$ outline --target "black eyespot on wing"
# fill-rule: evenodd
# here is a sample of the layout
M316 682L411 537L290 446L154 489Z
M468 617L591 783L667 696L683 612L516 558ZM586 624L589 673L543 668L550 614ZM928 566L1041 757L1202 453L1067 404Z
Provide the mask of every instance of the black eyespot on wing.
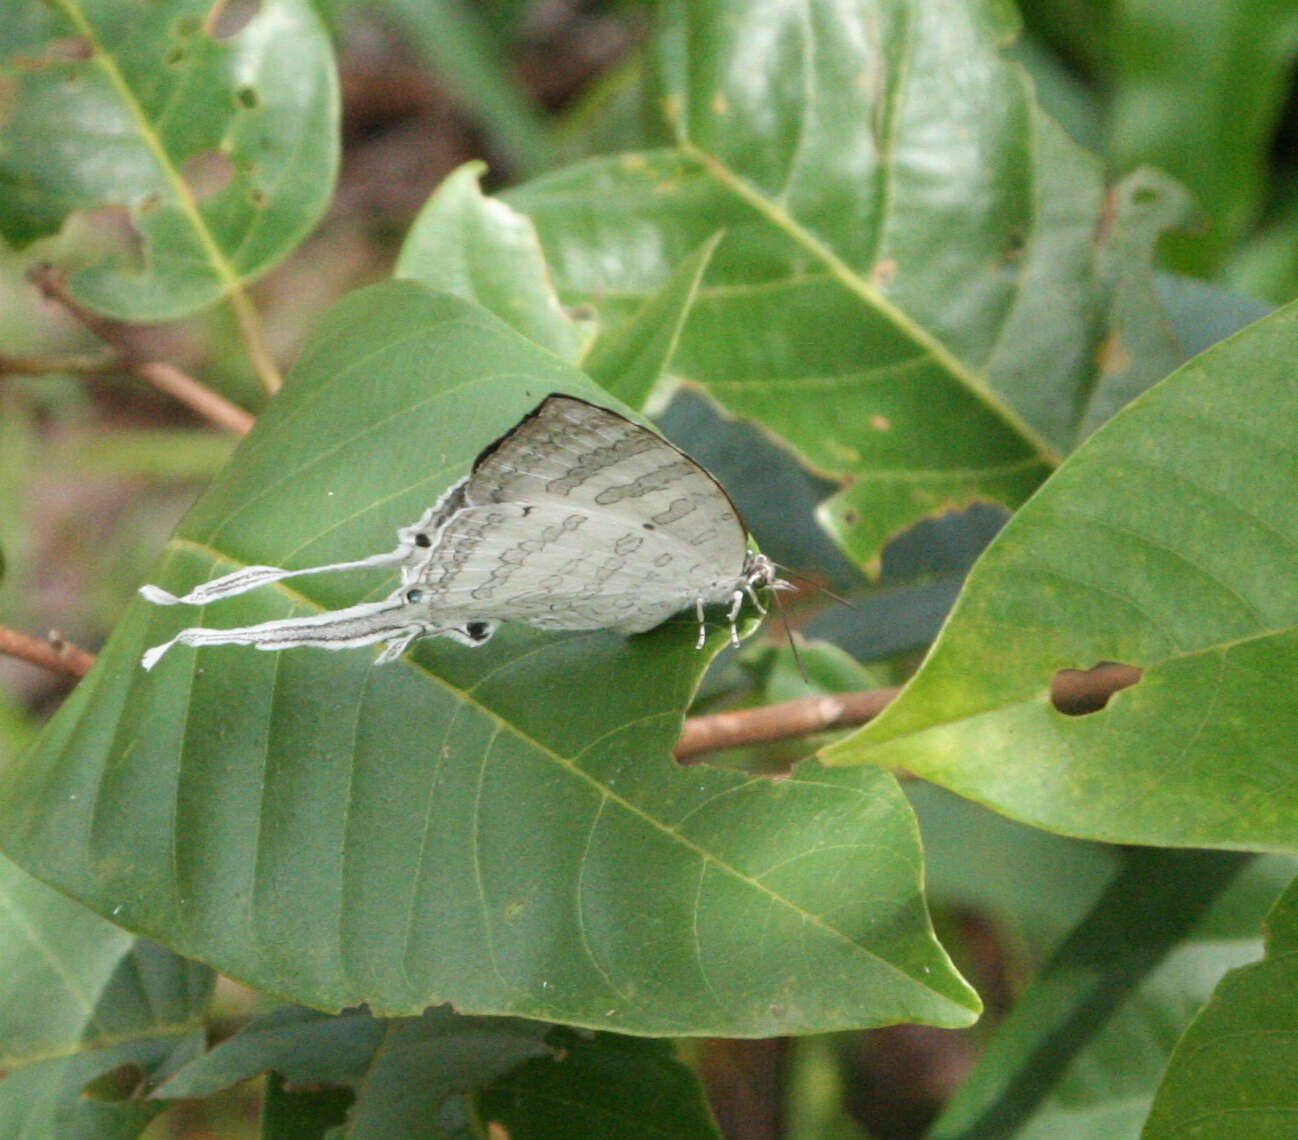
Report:
M417 604L422 601L424 596L423 591L416 589L411 589L406 592L405 599L409 604Z
M525 505L522 509L522 516L527 517L535 508L531 505Z
M490 637L491 630L490 623L483 621L474 621L466 624L465 630L469 638L476 642L486 641Z
M646 522L642 524L643 529L651 531L656 529L653 523Z
M414 540L415 545L422 548L427 548L431 546L431 537L425 533L420 532L415 535Z

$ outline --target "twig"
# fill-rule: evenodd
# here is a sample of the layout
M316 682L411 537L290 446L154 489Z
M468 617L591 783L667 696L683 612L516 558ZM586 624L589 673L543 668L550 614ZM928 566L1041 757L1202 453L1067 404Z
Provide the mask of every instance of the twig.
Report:
M85 676L95 661L95 656L66 641L52 630L45 641L0 625L0 654L16 657L50 670L67 674L79 678Z
M684 724L682 734L673 750L674 758L681 760L729 748L803 737L831 729L862 724L877 716L896 695L899 690L894 687L859 692L810 697L768 706L689 718Z
M212 422L241 436L248 435L255 423L255 417L172 365L164 362L149 362L136 365L134 372L160 390L173 396Z
M28 356L0 354L0 375L19 375L34 376L68 372L92 375L107 371L119 365L121 357L116 352L107 350L98 353L57 356L36 355Z
M46 298L57 302L115 351L100 358L103 367L116 366L130 372L182 402L217 425L245 436L255 421L254 417L172 364L141 359L122 324L86 309L66 291L59 273L50 265L37 265L29 271L28 277ZM2 358L0 362L0 371L21 371L22 358ZM53 359L36 358L34 372L51 371L56 363ZM94 358L70 358L85 364ZM80 371L93 370L87 367L74 369Z
M672 755L679 761L726 749L804 737L824 731L863 724L877 716L899 692L895 687L806 698L778 704L687 719ZM1058 711L1070 716L1083 716L1102 710L1115 693L1138 682L1144 674L1140 668L1106 661L1088 670L1061 669L1053 676L1050 690L1051 702Z

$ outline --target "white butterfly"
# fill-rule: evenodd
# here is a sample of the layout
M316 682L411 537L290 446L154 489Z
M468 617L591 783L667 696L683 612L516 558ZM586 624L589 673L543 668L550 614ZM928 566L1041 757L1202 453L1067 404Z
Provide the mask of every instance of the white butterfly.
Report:
M140 590L153 603L203 605L275 581L310 573L391 566L400 568L402 586L382 601L233 629L190 628L144 654L141 664L149 670L172 645L241 644L269 651L304 646L335 649L387 642L377 663L394 661L419 636L448 636L471 646L487 642L501 621L517 620L545 630L608 630L630 634L648 630L691 606L699 622L698 646L705 644L704 606L727 602L732 643L738 644L736 621L746 597L764 614L755 588L788 589L768 558L750 549L746 531L725 491L704 469L657 434L613 412L567 395L552 395L477 458L470 474L449 488L414 526L399 529L396 549L364 559L296 570L254 565L208 582L180 598L151 585Z

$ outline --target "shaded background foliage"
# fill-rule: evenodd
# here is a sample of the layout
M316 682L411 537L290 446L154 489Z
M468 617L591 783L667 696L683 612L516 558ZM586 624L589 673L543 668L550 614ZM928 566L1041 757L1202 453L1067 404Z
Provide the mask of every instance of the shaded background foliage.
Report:
M1172 857L1151 869L1101 845L1068 841L1008 824L930 787L913 791L925 841L929 895L943 940L986 1001L991 1015L969 1032L905 1026L827 1039L691 1043L686 1052L704 1079L725 1133L736 1137L917 1136L959 1085L993 1030L1054 950L1047 976L1084 1003L1086 943L1065 935L1124 880L1159 883L1216 900L1165 936L1185 961L1166 960L1152 978L1137 947L1129 973L1132 1000L1051 1091L994 1134L1059 1135L1083 1119L1127 1098L1127 1129L1144 1117L1151 1084L1128 1090L1141 1031L1158 1023L1169 1047L1223 963L1255 959L1258 923L1291 869L1281 860L1258 862L1222 894L1223 868ZM635 95L654 5L502 2L473 5L396 0L369 6L338 1L321 6L339 54L344 125L340 184L321 225L252 291L277 358L293 360L316 317L352 289L387 277L415 214L442 179L466 159L485 157L489 190L515 185L585 155L673 142L661 125L643 118ZM1298 4L1156 0L1023 0L1024 36L1008 51L1028 68L1042 104L1074 139L1103 156L1111 178L1151 164L1175 176L1194 194L1195 223L1161 242L1159 293L1182 358L1298 293L1298 180L1292 71L1298 44ZM186 506L223 464L233 446L137 380L6 375L0 383L0 542L6 556L0 622L30 630L54 629L98 649ZM833 486L771 451L754 429L723 421L696 395L682 395L662 415L663 429L723 478L764 546L778 558L815 569L837 588L857 592L860 608L847 619L810 616L807 631L828 630L866 669L846 662L833 683L849 688L901 679L936 632L968 567L1004 516L985 506L918 527L884 551L882 581L872 586L813 525L791 534L776 503L817 504ZM225 311L133 332L143 353L185 364L255 411L265 401ZM24 258L6 253L0 277L0 338L8 355L93 351L95 341L56 308L38 303L23 281ZM12 660L0 660L0 759L12 758L66 693L64 683ZM254 1134L246 1093L172 1108L150 1134ZM749 686L755 701L797 695L777 650L720 667L704 686L704 702ZM948 1108L939 1135L964 1135L996 1119L996 1069L986 1065ZM150 1031L150 1058L191 1047L199 981L171 978L164 989L179 1010ZM1008 1015L1038 1028L998 1037L990 1055L1010 1074L1052 1019L1039 985L1031 1008ZM217 993L228 1016L242 1019L257 1000L224 983ZM531 1077L525 1072L493 1093L504 1112L527 1097ZM1150 913L1126 895L1120 907L1134 928ZM1272 950L1287 946L1283 926L1272 932ZM1057 998L1060 1022L1079 1007ZM1235 291L1224 298L1187 277ZM290 1095L272 1084L268 1104ZM519 1057L536 1044L518 1035Z

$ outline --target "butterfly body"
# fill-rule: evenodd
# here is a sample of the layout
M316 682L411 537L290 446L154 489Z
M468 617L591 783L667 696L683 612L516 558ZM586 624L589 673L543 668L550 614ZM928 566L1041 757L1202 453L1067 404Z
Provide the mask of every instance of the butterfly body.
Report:
M476 646L487 641L500 621L521 621L543 630L610 630L628 635L650 630L680 611L693 608L701 623L703 606L728 602L731 633L745 597L757 603L756 586L783 588L770 561L749 549L747 533L725 491L705 470L653 432L613 412L570 396L552 395L477 458L471 473L449 488L415 525L398 530L398 547L388 554L299 572L255 566L206 584L180 600L149 586L145 595L158 602L206 602L295 574L388 564L401 568L401 587L383 601L312 616L231 630L185 630L175 639L190 644L253 644L268 650L306 644L334 648L387 641L380 662L394 659L417 636L442 635ZM145 656L149 667L167 647L162 645Z

